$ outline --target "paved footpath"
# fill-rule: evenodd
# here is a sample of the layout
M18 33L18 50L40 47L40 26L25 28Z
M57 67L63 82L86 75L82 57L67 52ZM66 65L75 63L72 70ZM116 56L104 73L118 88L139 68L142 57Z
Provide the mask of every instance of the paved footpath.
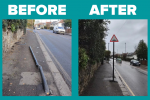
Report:
M122 92L117 82L110 82L108 79L112 77L112 69L110 65L111 64L109 64L105 62L104 63L104 64L100 66L96 72L95 73L93 78L86 89L85 90L83 94L81 95L84 96L123 96Z
M10 52L3 58L3 96L45 96L45 94L42 83L40 74L38 69L35 65L32 55L30 51L29 46L31 46L34 53L39 63L43 68L44 73L49 87L52 91L54 96L58 96L60 95L56 87L54 80L50 71L47 64L42 51L36 37L36 35L28 30L27 29L27 34L23 36L22 37L14 46Z

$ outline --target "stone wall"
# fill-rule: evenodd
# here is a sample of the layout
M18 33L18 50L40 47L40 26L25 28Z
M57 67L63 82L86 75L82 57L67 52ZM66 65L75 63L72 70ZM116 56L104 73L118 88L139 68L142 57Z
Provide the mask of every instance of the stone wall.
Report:
M19 29L18 30L16 33L11 32L11 30L9 30L3 31L3 57L4 57L6 53L10 51L10 50L14 44L14 43L18 41L23 34L23 30Z
M90 65L85 68L87 69L80 69L79 72L79 95L81 95L84 90L85 89L92 78L94 74L94 72L98 69L101 64L102 63L97 63L94 65Z

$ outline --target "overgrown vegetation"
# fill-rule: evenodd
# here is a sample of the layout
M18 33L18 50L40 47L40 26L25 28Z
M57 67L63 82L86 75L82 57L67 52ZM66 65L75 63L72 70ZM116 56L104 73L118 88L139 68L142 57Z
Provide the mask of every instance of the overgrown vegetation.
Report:
M87 54L85 49L84 48L80 48L79 46L79 66L83 66L79 68L86 68L89 58Z
M6 29L11 29L11 31L15 33L15 31L16 33L18 29L22 29L25 35L26 31L27 20L25 19L6 19L2 21L4 22L2 23L3 25L2 24L3 30L4 31L8 30Z
M71 19L65 19L64 22L64 26L66 27L70 27L71 29Z
M108 32L108 28L107 25L111 22L107 20L79 20L79 46L81 50L84 49L86 53L86 54L89 58L87 62L91 64L96 64L94 63L99 62L103 60L105 52L105 43L104 38L106 35L107 30ZM80 49L79 52L79 64L80 66L78 67L83 67L87 65L82 64L80 63L85 61L83 60L86 59L84 55L80 53Z

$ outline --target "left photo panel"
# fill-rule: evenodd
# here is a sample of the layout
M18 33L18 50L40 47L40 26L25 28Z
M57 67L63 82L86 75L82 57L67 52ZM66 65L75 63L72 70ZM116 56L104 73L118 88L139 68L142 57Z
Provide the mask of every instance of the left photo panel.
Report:
M2 72L3 84L3 96L71 96L72 94L71 90L72 78L71 79L72 69L71 67L72 63L72 58L71 54L72 48L72 21L69 19L2 19L2 33L3 41L2 39L3 47L3 68Z

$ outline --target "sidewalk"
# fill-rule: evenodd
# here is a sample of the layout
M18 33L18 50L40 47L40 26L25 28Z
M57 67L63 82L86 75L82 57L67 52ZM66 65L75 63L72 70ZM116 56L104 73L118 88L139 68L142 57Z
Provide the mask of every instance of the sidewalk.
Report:
M72 33L65 33L65 35L69 35L72 36Z
M42 51L36 37L36 35L28 30L27 29L27 34L20 39L14 46L14 47L11 52L8 53L3 60L3 96L45 96L45 92L44 91L40 74L39 70L35 65L34 60L30 51L29 46L31 46L34 53L38 61L38 62L43 68L44 73L49 87L52 91L54 96L56 96L60 95L56 87L54 80L50 71L47 64Z
M83 96L123 96L122 92L117 82L111 82L107 79L112 77L112 69L110 65L111 64L109 64L105 62L104 63L104 64L100 66L98 70L95 73L93 78L89 84L89 85L86 89L82 95Z

